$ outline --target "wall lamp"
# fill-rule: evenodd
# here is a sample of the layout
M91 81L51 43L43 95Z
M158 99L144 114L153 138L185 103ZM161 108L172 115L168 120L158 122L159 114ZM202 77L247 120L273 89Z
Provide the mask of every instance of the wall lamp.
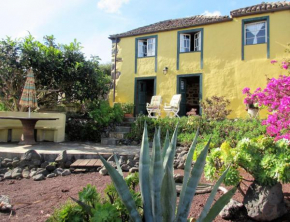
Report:
M164 67L163 72L163 73L165 76L168 72L168 67Z

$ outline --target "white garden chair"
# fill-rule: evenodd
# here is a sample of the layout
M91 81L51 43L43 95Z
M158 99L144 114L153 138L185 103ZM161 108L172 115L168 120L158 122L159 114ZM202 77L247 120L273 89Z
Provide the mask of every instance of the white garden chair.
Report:
M171 113L173 114L172 117L176 117L180 118L179 117L178 113L180 109L181 95L182 94L177 94L173 96L171 100L169 105L165 103L164 106L164 110L169 118L170 116L171 118Z
M162 100L161 96L152 96L150 104L148 103L147 102L146 108L148 112L148 117L151 118L156 118L160 117L161 113L161 104ZM155 115L154 116L151 114L155 113Z

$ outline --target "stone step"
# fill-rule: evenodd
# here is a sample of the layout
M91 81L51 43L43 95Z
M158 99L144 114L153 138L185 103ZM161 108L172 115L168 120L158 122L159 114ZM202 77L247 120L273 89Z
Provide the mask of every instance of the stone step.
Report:
M119 144L119 140L121 139L113 138L101 138L101 144L104 145L118 145Z
M110 138L124 139L125 138L125 134L128 134L124 132L110 132L109 135Z
M120 126L124 126L131 127L132 124L134 124L134 122L124 122L120 123Z
M123 126L116 126L115 128L115 132L120 132L129 133L131 129L131 127Z
M125 117L124 120L124 122L128 122L133 123L135 121L135 117Z

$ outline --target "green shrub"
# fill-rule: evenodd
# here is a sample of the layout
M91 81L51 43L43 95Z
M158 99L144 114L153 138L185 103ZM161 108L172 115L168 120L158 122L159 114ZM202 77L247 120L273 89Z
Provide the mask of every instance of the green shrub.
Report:
M121 106L124 114L133 114L134 112L134 104L132 103L122 103L122 105Z
M206 119L211 120L224 120L229 115L232 110L228 110L227 107L230 103L231 102L223 97L213 96L211 98L207 98L204 100L206 101L201 103L201 106L203 110L203 114Z
M221 174L228 164L232 164L233 168L229 172L224 182L227 185L234 185L242 179L238 170L240 166L254 177L255 181L261 185L273 185L278 182L285 183L290 182L290 148L289 141L285 140L280 140L276 142L272 138L261 136L260 137L253 139L244 138L238 143L236 148L232 148L227 142L223 143L220 148L213 149L207 158L207 162L205 168L205 174L208 179L215 179Z
M104 191L104 192L107 196L108 200L111 204L115 206L119 213L120 218L122 218L122 221L128 221L130 220L130 216L128 211L121 199L113 183L107 185ZM136 205L140 214L142 214L142 202L140 193L135 190L137 185L139 184L139 180L138 173L133 173L135 174L130 174L126 177L124 179L128 187Z
M103 203L105 204L97 203L94 209L92 209L92 217L90 217L90 222L114 222L122 222L122 220L119 215L119 213L116 207L113 205L109 203Z
M121 105L117 103L112 108L107 101L99 101L96 105L95 107L91 108L93 110L89 111L89 116L95 120L98 124L99 125L104 127L108 126L111 123L117 123L122 122L123 118L123 113Z
M82 209L79 205L69 200L58 209L56 209L52 215L47 221L48 222L83 222L85 218L85 214Z
M101 133L103 132L104 128L98 125L98 123L87 115L86 114L72 113L67 113L66 128L66 135L68 140L73 141L91 141L100 142L101 138Z
M100 195L97 193L96 188L97 187L90 185L92 184L88 184L86 187L85 186L81 192L79 192L79 200L93 207L96 203L100 202Z
M66 133L68 140L75 141L91 141L100 142L101 138L101 134L106 131L108 127L112 128L123 120L123 112L120 104L115 104L114 107L110 107L109 103L106 101L101 101L97 102L93 102L88 105L84 113L67 113L66 129Z
M77 203L71 202L73 201L68 201L58 209L56 209L51 217L46 221L51 222L83 222L87 221L94 222L112 222L110 221L122 222L122 212L118 209L118 205L110 203L104 200L102 200L100 196L96 190L95 186L88 184L83 190L79 192L79 200L72 199L77 202ZM83 203L83 205L76 204Z
M232 147L235 147L239 140L245 137L252 138L262 135L266 134L266 127L262 125L260 120L254 119L237 119L233 120L231 119L227 119L219 121L209 121L204 118L196 116L184 117L180 118L167 118L153 119L143 115L137 117L136 122L132 126L131 132L126 135L128 139L133 140L140 142L142 137L143 129L144 125L144 121L146 121L148 128L148 135L150 139L153 139L155 129L156 125L161 127L161 139L164 139L167 131L172 135L174 127L178 122L179 129L178 130L178 143L183 146L189 146L195 134L195 131L199 128L200 133L200 137L199 142L206 142L209 138L209 136L212 136L211 142L213 147L219 147L224 141L228 141Z
M6 108L4 104L0 102L0 111L6 111Z

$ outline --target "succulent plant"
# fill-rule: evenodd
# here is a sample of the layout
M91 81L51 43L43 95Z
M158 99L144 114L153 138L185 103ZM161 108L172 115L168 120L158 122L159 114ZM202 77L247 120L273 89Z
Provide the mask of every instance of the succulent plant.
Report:
M187 220L191 204L205 165L205 161L208 151L210 139L200 154L192 169L191 170L192 157L197 143L198 131L196 133L195 138L190 148L185 165L184 178L178 206L176 209L176 198L177 200L176 186L173 177L173 162L176 150L177 132L177 126L170 142L169 140L168 133L165 139L163 149L161 149L160 133L160 129L155 131L153 142L152 154L150 154L146 123L145 123L143 136L140 155L139 172L140 189L143 202L144 221L149 222L183 222ZM142 222L142 217L138 212L137 208L120 170L118 161L116 161L118 171L113 167L101 156L100 157L103 163L112 179L117 191L130 214L131 220L135 222ZM229 169L229 166L214 186L201 214L197 221L200 222L211 222L229 201L236 191L235 187L222 196L211 208L215 195L226 174Z

